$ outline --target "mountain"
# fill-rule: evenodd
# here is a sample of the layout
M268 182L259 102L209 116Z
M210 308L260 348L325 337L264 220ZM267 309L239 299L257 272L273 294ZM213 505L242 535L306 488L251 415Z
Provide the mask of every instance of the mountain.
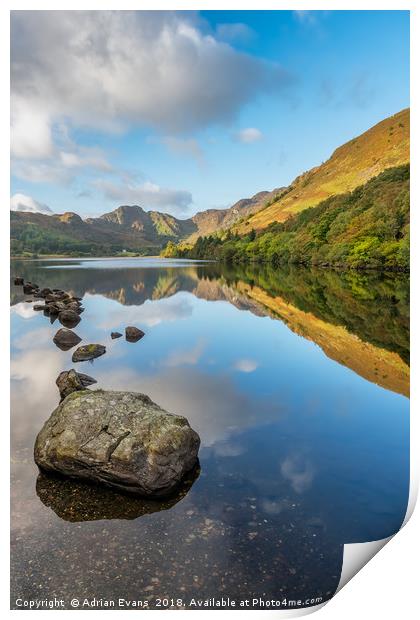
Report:
M11 250L13 255L20 255L24 253L63 254L74 254L107 255L130 251L145 254L158 253L170 241L177 242L187 238L192 241L198 237L232 226L241 218L250 215L260 208L265 200L280 190L271 192L261 192L248 199L242 199L228 209L210 210L198 213L191 218L183 220L168 214L155 211L146 211L139 206L121 206L113 211L96 218L88 218L84 221L77 213L69 212L61 214L45 215L38 213L11 211Z
M239 263L256 262L277 265L286 263L405 271L409 269L410 166L406 164L398 167L388 169L351 192L332 196L312 208L308 208L283 222L273 222L265 229L250 232L242 236L231 232L223 237L214 235L198 239L193 247L186 248L166 246L165 254L200 259L212 258Z
M351 191L388 168L404 164L410 161L410 110L406 109L385 119L362 134L336 149L328 161L300 175L280 195L279 199L251 216L237 227L236 231L242 234L252 229L266 228L271 222L282 222L291 216L317 204L331 196Z
M111 212L96 218L83 219L75 213L68 212L60 215L45 215L38 213L11 211L11 250L13 255L21 255L25 253L110 255L128 251L144 254L158 253L169 241L173 245L180 242L189 247L199 238L224 231L246 237L250 232L263 230L273 223L281 223L329 198L352 191L388 168L399 166L409 161L409 110L407 109L382 121L360 136L336 149L328 161L297 177L289 187L260 192L250 198L242 199L229 208L208 210L196 213L192 218L182 220L171 215L154 211L146 211L139 206L121 206Z
M212 209L200 212L192 217L192 221L196 226L196 230L185 240L189 243L194 241L200 236L208 235L219 230L225 230L230 228L239 221L248 217L257 212L266 205L266 203L282 192L285 188L278 188L271 191L262 191L247 199L241 199L228 209Z

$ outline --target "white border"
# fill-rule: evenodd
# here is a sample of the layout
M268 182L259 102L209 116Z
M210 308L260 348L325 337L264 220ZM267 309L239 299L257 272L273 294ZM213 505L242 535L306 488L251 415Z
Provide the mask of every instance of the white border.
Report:
M320 617L346 620L358 613L377 618L411 617L418 606L415 594L418 590L416 553L419 547L420 516L418 509L408 524L417 497L420 453L419 448L419 412L418 339L418 331L414 323L412 329L412 403L411 430L411 473L410 500L403 532L396 535L385 551L373 560L328 604L299 611L216 611L217 618L229 613L276 615L282 617L312 612L323 606ZM370 1L354 1L290 2L261 0L257 2L208 0L194 1L157 0L81 1L60 1L59 6L52 0L37 1L5 1L0 10L1 73L3 88L1 99L2 145L0 152L3 181L1 185L2 201L0 233L1 237L0 249L2 258L1 283L6 298L9 285L8 271L9 257L9 139L9 33L9 10L76 9L158 9L199 10L210 9L233 10L238 9L281 10L411 10L411 91L411 119L412 169L418 172L419 130L417 107L419 42L419 11L414 2ZM417 317L419 293L417 274L420 266L417 253L419 196L417 174L412 174L412 212L412 316ZM3 398L3 442L8 443L9 360L7 344L3 341L0 372ZM360 553L366 558L366 545L370 546L369 557L382 547L382 541L360 545L346 545L345 555L355 567L363 565ZM8 615L18 613L9 609L9 571L5 553L0 567L1 601L3 609ZM2 483L4 487L2 497L9 497L8 478L9 466L7 451L3 448ZM4 550L9 548L9 522L8 513L1 513L1 532L4 539ZM5 327L9 325L8 308L5 301L2 308ZM190 620L197 615L205 612L187 611ZM91 611L92 618L102 617L102 611ZM51 619L53 612L39 611L38 613ZM341 584L345 580L344 569ZM164 612L152 611L157 615Z

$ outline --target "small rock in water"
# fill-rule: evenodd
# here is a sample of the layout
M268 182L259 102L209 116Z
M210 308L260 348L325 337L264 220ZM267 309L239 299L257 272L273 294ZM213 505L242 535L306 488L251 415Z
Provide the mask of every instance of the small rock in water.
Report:
M122 334L118 332L111 332L111 337L112 339L116 339L122 337Z
M59 390L61 399L62 400L72 393L76 391L84 390L90 385L97 383L95 379L86 374L78 373L72 369L70 370L61 372L56 380L56 384Z
M49 288L47 287L40 290L39 295L41 297L46 298L46 296L51 294L52 292L53 291Z
M82 384L85 388L93 384L97 383L97 380L96 380L92 377L86 374L82 373L77 373Z
M23 285L23 292L26 296L27 295L34 293L37 289L37 287L36 286L31 284L32 283L27 283Z
M48 312L49 310L50 315L54 315L56 316L62 311L65 309L65 305L61 305L61 302L47 302Z
M14 280L14 285L19 286L24 284L24 278L20 277L15 277Z
M70 310L77 313L78 314L82 311L81 306L78 302L74 301L69 301L67 304L67 300L64 302L66 306L66 310Z
M53 342L55 343L57 347L64 351L66 351L70 349L79 343L81 339L77 334L70 329L64 328L60 328L57 332L53 338Z
M44 304L36 304L33 306L33 310L36 311L42 311L48 309L48 306Z
M89 344L80 347L73 353L72 360L74 362L76 362L92 360L106 353L106 347L102 345L98 344Z
M165 496L175 490L186 474L192 470L197 463L197 457L200 441L198 434L191 428L186 418L166 412L145 395L131 392L77 390L71 394L54 410L37 437L34 452L35 461L41 469L95 482L145 496Z
M65 326L71 328L75 327L80 321L80 317L76 311L70 310L66 310L60 311L58 316L60 323Z
M144 337L145 333L141 330L133 326L129 326L125 328L125 330L126 340L130 342L136 342L142 338Z

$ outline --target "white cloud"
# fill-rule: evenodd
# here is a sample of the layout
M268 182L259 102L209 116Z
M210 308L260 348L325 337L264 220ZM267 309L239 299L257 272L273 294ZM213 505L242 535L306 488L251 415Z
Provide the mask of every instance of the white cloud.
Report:
M196 139L192 138L187 138L185 139L174 136L164 136L158 140L167 147L173 153L194 158L198 163L203 164L204 162L204 156L200 145Z
M12 160L12 170L14 175L19 178L34 183L55 183L63 185L69 184L73 177L73 175L70 170L63 167L59 161L59 160L52 159L47 161L19 160Z
M155 11L13 11L12 17L11 82L12 89L13 151L17 157L46 157L51 149L51 129L54 123L68 121L74 126L97 128L108 131L121 131L132 124L149 125L174 133L231 121L242 106L262 93L281 91L288 82L288 75L279 65L237 51L228 44L200 31L192 19L184 14ZM37 139L33 139L32 127L36 128Z
M163 188L158 185L148 181L141 184L130 183L124 184L115 183L115 182L101 179L95 182L95 186L102 191L107 199L123 204L137 204L147 209L165 209L178 215L186 212L192 201L192 196L189 191Z
M253 143L262 139L263 135L259 129L255 128L245 128L235 133L234 137L237 141L248 144Z
M52 215L52 210L46 204L38 202L30 196L20 193L16 193L11 197L10 204L10 210L23 212L21 211L36 213L41 213L47 215Z
M235 369L242 372L249 373L254 371L257 369L258 365L256 361L251 359L247 359L243 358L245 359L240 359L236 361L234 365L234 369Z
M81 147L76 151L60 151L59 155L62 165L66 168L72 168L87 167L104 172L112 172L113 168L99 149Z
M217 36L221 39L225 41L232 42L246 43L254 39L256 34L249 26L243 23L238 22L236 23L226 23L218 24L216 30Z
M36 107L30 100L23 97L15 97L11 111L11 152L12 156L22 158L36 158L34 159L49 157L53 151L53 142L51 134L50 121L48 109L41 106Z

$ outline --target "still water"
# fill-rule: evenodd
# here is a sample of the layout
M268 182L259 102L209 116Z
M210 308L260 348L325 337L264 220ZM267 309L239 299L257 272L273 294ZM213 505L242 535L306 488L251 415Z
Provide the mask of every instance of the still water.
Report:
M409 416L408 283L406 277L298 269L234 268L211 263L149 259L71 259L67 260L12 262L12 272L43 287L61 288L83 298L85 310L76 331L85 343L105 344L108 352L97 360L74 365L78 371L94 376L98 388L144 392L168 411L186 416L201 438L200 471L193 472L175 497L163 503L146 501L62 479L40 476L32 455L36 435L60 399L55 381L60 371L72 368L71 352L58 349L51 340L60 325L34 310L21 288L12 286L12 609L18 599L61 598L69 609L71 598L143 600L154 608L158 598L181 599L173 603L189 607L192 599L277 599L326 600L332 596L340 579L344 543L369 541L389 536L399 529L406 511L409 483ZM110 338L110 331L123 331L126 325L136 325L147 334L136 344Z

